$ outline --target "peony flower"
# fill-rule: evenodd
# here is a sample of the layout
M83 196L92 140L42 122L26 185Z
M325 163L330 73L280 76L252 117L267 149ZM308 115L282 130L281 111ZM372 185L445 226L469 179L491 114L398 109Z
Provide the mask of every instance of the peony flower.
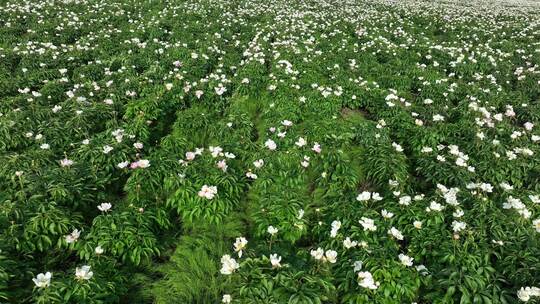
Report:
M374 281L374 280L371 273L367 271L363 272L359 272L358 275L359 282L358 283L361 287L374 290L378 288L379 284L379 282Z
M316 153L321 153L322 150L320 144L316 142L315 142L312 148L312 152L313 151Z
M270 257L270 261L273 269L274 268L280 268L281 266L280 262L282 258L276 254L271 254Z
M124 161L117 164L118 169L119 168L122 169L126 168L129 164L129 161Z
M222 298L222 303L226 303L227 304L231 303L232 299L231 295L227 294L224 294Z
M220 161L216 163L216 166L224 172L226 172L228 167L228 166L225 160L220 160Z
M353 248L353 247L357 246L358 243L355 241L351 241L349 237L347 237L343 242L344 247L347 249Z
M201 189L198 193L199 198L200 197L203 197L209 200L213 199L214 197L217 193L217 187L215 186L211 186L203 185Z
M229 255L223 255L221 259L222 267L220 270L221 273L225 275L229 275L236 271L240 266L236 261L233 257L232 259Z
M315 260L322 260L324 257L324 250L322 248L318 248L315 250L311 250L311 252L310 253L313 258L315 258Z
M32 279L36 286L36 287L41 288L45 288L49 286L51 281L52 273L50 272L46 272L45 274L41 273L38 274L37 277Z
M306 145L307 143L307 142L304 138L300 137L295 144L296 145L299 147L302 147Z
M246 246L248 242L244 237L239 237L237 238L236 239L234 244L233 244L235 252L238 252L238 256L241 257L243 252L243 250Z
M113 150L114 148L110 146L107 145L103 147L103 153L106 154L107 154Z
M65 235L65 239L68 244L73 243L77 241L80 235L80 231L78 229L74 229L71 234L70 234L66 236Z
M336 220L332 222L331 226L332 228L330 234L331 237L334 238L336 237L337 233L341 226L341 222Z
M517 296L521 301L526 302L528 302L532 296L539 297L540 297L540 288L536 287L523 287L517 292Z
M286 120L284 120L280 123L284 126L289 127L293 125L292 121Z
M268 149L273 151L274 150L277 148L277 145L273 140L269 139L265 142L265 145Z
M453 231L457 233L465 229L466 227L466 223L458 221L453 221L452 224Z
M137 161L137 167L140 168L148 168L150 165L150 161L145 159L144 159Z
M399 259L402 264L409 267L413 265L413 262L414 258L412 258L404 254L399 254Z
M91 266L85 265L81 267L77 267L75 273L76 279L81 280L89 280L92 278L93 274L93 273L91 270L90 272Z
M267 232L273 236L274 235L279 231L278 229L272 226L268 226L267 231Z
M364 217L362 217L360 221L359 219L359 223L363 226L364 231L368 231L366 230L372 231L376 231L377 229L376 224L375 226L374 221L375 220Z
M364 191L358 195L356 199L358 201L367 201L371 199L371 193L367 191Z
M403 240L404 238L404 237L400 231L394 227L390 227L392 228L389 230L388 229L388 234L392 235L395 239L399 240Z
M60 161L60 165L63 167L68 167L72 165L73 165L74 162L73 161L66 158L65 158Z
M104 250L101 246L97 246L95 249L95 254L100 255L104 252Z
M388 219L392 218L394 215L393 213L388 211L384 209L381 212L381 216L382 214L383 218Z
M102 203L97 207L100 211L104 212L108 212L112 207L112 204L108 203Z
M540 218L539 218L535 220L533 220L532 224L533 222L533 227L535 228L536 232L540 233Z
M255 161L254 160L253 165L257 168L261 168L264 164L264 160L260 159Z
M331 263L336 263L337 259L337 252L333 250L328 250L325 252L326 260L327 261Z

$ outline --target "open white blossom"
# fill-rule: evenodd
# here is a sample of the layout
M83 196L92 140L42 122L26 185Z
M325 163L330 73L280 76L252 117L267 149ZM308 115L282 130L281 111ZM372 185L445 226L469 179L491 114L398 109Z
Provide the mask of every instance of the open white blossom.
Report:
M37 277L32 279L37 288L44 288L49 287L52 275L52 274L53 273L49 272L44 273L46 274L40 273L36 276Z

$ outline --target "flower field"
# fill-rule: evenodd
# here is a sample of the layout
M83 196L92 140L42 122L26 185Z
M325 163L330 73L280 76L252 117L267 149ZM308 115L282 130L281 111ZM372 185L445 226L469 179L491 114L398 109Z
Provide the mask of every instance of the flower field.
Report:
M540 4L533 1L321 0L50 0L38 1L4 0L0 7L0 303L288 303L292 304L361 303L479 303L483 304L540 303Z

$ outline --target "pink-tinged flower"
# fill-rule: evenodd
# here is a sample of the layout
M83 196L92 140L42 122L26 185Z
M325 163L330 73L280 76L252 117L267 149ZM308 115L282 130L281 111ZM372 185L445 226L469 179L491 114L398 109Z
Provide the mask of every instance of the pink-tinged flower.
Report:
M131 169L142 168L146 168L150 167L150 161L145 159L143 159L135 162L131 163L130 167Z
M205 198L209 200L213 199L214 197L217 193L217 187L215 186L211 186L203 185L201 189L198 193L198 196L201 197Z
M65 158L60 161L60 165L63 167L68 167L72 165L73 165L74 162L73 161L66 158Z
M186 152L185 154L186 160L191 161L195 159L196 155L194 152Z
M74 229L71 234L65 236L65 239L68 244L76 242L80 236L80 231L78 229Z
M220 160L222 161L217 162L217 164L216 164L218 168L222 170L224 172L226 172L228 167L228 166L225 160Z
M320 144L316 142L315 142L313 147L312 150L313 151L316 153L321 153L322 150Z

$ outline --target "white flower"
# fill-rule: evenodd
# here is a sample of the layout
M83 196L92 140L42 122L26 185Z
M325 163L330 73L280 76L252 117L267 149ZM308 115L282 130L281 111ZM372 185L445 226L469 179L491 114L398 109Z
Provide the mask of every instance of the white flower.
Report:
M236 239L234 244L233 244L235 252L238 252L238 256L241 257L243 249L245 248L248 242L244 237L240 237L236 238Z
M212 156L213 157L215 158L221 155L224 155L222 154L223 150L224 149L218 146L214 147L215 146L209 146L208 150L209 150Z
M336 237L337 233L341 226L341 222L336 220L332 222L331 226L332 228L330 234L331 237L334 238Z
M371 199L375 201L379 201L383 199L378 192L372 192L371 195Z
M411 200L412 200L410 196L403 196L402 198L401 196L398 203L401 205L405 205L406 206L410 205Z
M333 250L327 250L325 254L326 258L327 261L331 263L336 263L337 259L337 252Z
M217 187L215 186L211 186L203 185L201 189L198 193L199 198L200 197L203 197L209 200L213 199L214 197L217 193Z
M121 162L117 164L117 167L121 169L123 169L125 168L129 165L129 161L123 161L125 162Z
M453 221L452 224L453 231L457 233L465 229L466 227L466 223L458 221Z
M80 231L78 229L74 229L71 234L65 236L65 239L68 244L71 243L73 243L77 241L80 235Z
M109 211L112 207L112 204L108 203L102 203L97 207L100 211L105 212Z
M225 162L227 161L223 159L216 163L216 166L224 172L226 172L228 167L227 163Z
M227 304L231 303L232 299L231 295L227 294L224 294L222 298L222 303L226 303Z
M519 291L518 289L517 295L520 300L524 302L528 302L532 296L539 297L540 297L540 288L536 287L522 287Z
M422 227L422 221L414 221L413 224L416 229L421 229Z
M233 257L232 259L229 255L223 255L221 259L222 267L220 270L221 273L225 275L229 275L233 273L234 271L240 267L240 266L236 261Z
M44 143L40 145L40 148L44 150L46 150L50 148L50 145L46 143Z
M324 250L321 248L316 249L318 250L311 250L310 254L311 254L312 258L313 257L317 260L322 260L324 257Z
M270 150L275 150L277 148L277 144L271 139L269 139L265 142L265 146Z
M90 271L91 266L85 265L84 266L76 268L75 275L78 280L90 280L92 277L94 272Z
M196 155L194 152L186 152L185 155L186 160L191 161L194 159L195 159Z
M358 283L361 287L374 290L378 288L379 284L379 282L375 282L373 278L371 273L367 271L363 272L359 272L358 275L359 283Z
M107 154L115 148L112 147L107 145L103 147L103 153L106 154Z
M300 137L295 144L296 145L299 147L302 147L306 145L307 143L307 142L304 138Z
M63 167L68 167L72 165L73 165L74 162L73 161L66 158L65 158L60 161L60 165Z
M141 142L137 142L133 144L133 147L137 149L141 149L143 148L143 144Z
M362 269L363 265L362 261L355 261L353 264L353 271L356 272L360 271Z
M136 167L141 168L148 168L150 165L150 161L145 159L141 159L141 160L136 161L137 165Z
M400 231L394 227L390 227L392 228L388 230L388 234L392 235L392 236L398 240L403 240L404 238L404 237Z
M292 121L286 120L284 120L280 123L284 126L287 126L288 127L293 125Z
M343 242L344 247L348 249L352 248L356 246L357 246L358 243L355 241L351 241L349 237L347 237Z
M376 231L377 229L376 225L374 224L374 220L369 218L363 217L359 220L359 222L363 227L364 231L368 231L366 230L372 231Z
M312 152L313 151L316 153L321 153L322 150L320 144L319 144L316 142L315 142L312 148Z
M464 215L464 211L462 209L458 209L453 212L453 217L459 218L463 216Z
M273 236L274 235L279 231L278 229L272 226L268 226L267 231L267 232Z
M371 193L367 191L364 191L358 195L356 199L358 201L369 201L367 200L371 199Z
M539 218L535 220L533 220L532 224L533 222L533 227L535 228L536 232L540 233L540 218Z
M258 176L250 171L249 170L246 174L246 178L247 177L254 180L258 178Z
M264 165L264 161L263 159L260 159L255 161L254 160L253 164L256 168L260 168Z
M95 249L95 254L100 255L104 252L104 250L101 246L97 246Z
M271 254L270 257L270 261L273 268L277 268L281 267L281 266L280 262L282 258L276 254Z
M404 254L399 254L399 259L402 264L409 267L413 265L413 262L414 258L412 258Z
M384 218L389 219L393 217L394 215L394 214L384 209L381 212L381 213L383 217Z
M416 267L415 265L416 270L422 275L424 275L424 276L429 274L429 273L426 267L424 266L426 265L417 265Z
M435 211L441 211L445 208L442 205L434 201L431 201L430 204L430 206L426 208L427 213L428 212Z
M46 272L45 274L41 273L38 274L37 277L32 279L35 284L38 288L45 288L49 286L51 281L52 273L50 272Z

